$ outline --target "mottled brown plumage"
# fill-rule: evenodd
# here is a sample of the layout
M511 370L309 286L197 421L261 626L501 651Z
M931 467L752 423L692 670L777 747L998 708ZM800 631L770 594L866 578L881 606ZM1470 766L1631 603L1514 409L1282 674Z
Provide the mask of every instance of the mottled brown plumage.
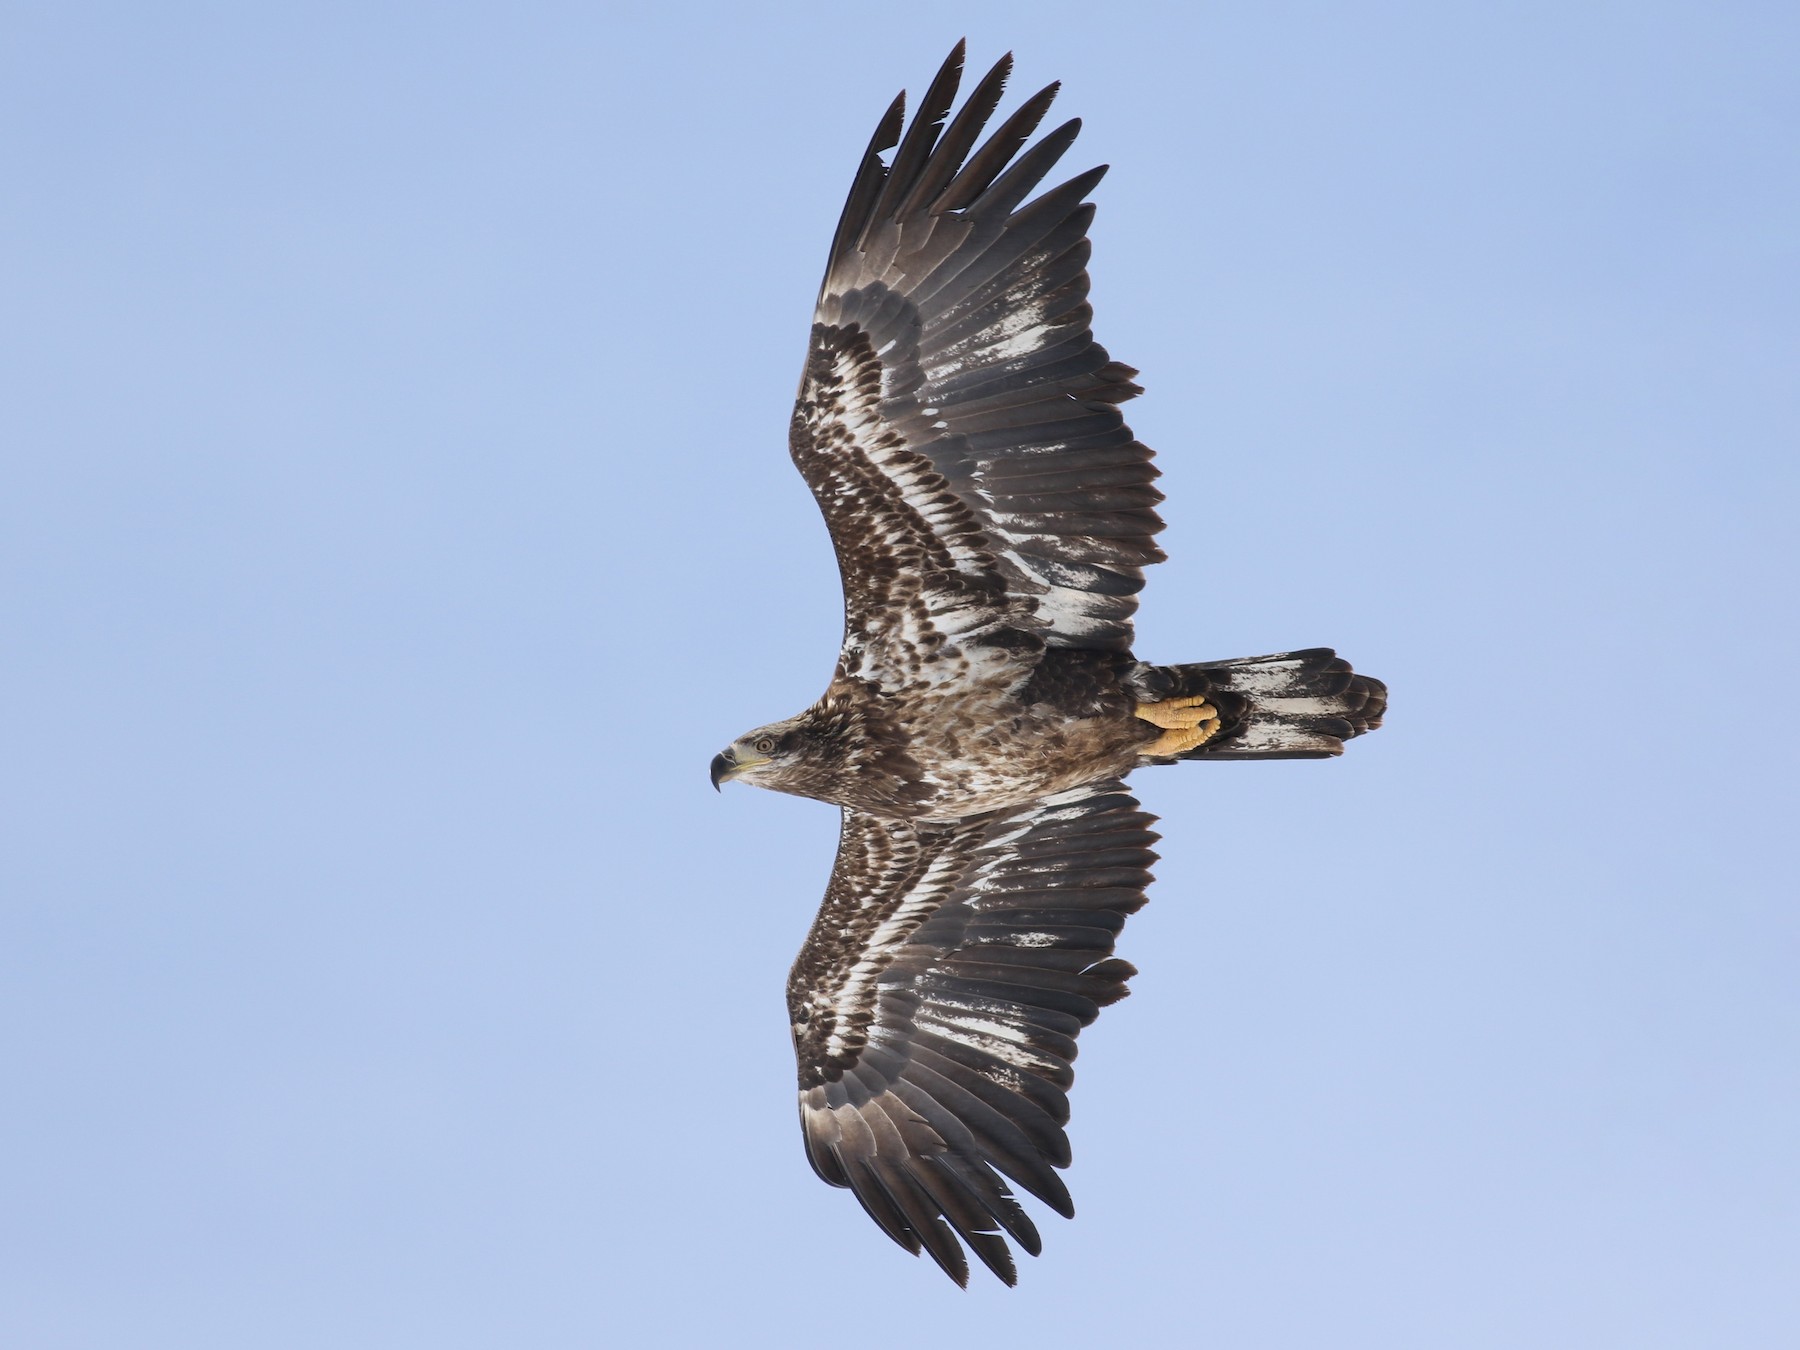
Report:
M1381 721L1386 691L1323 648L1200 665L1154 666L1132 656L1132 618L1146 565L1159 561L1156 471L1117 406L1141 391L1090 335L1086 269L1094 169L1030 198L1079 130L1071 121L1026 148L1056 89L1037 93L978 146L1011 66L1003 58L950 117L962 64L960 43L929 88L903 137L903 100L894 101L864 156L832 244L789 438L792 457L824 512L843 578L846 628L837 668L824 696L804 713L747 734L714 760L711 775L821 799L844 809L839 854L822 907L788 987L807 1157L824 1180L850 1189L888 1236L966 1282L965 1245L1008 1284L1016 1279L1006 1237L1035 1254L1039 1237L1002 1177L1068 1215L1066 1119L1076 1035L1104 1006L1124 996L1131 967L1112 956L1113 940L1150 882L1152 823L1120 782L1134 767L1183 759L1323 757Z

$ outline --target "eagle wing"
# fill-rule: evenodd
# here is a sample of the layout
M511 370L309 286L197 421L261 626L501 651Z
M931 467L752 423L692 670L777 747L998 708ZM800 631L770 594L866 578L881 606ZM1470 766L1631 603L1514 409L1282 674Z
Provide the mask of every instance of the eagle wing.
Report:
M1058 90L1054 83L1031 98L975 149L1011 69L1010 55L985 75L947 126L963 64L960 42L927 91L903 139L904 94L889 108L865 153L833 240L790 434L791 455L821 504L837 552L845 596L844 673L891 686L953 679L978 649L1056 646L1128 651L1143 566L1159 561L1156 472L1116 405L1139 392L1132 369L1112 361L1090 333L1087 230L1095 208L1083 200L1105 172L1102 165L1025 201L1074 140L1080 122L1067 122L1021 153Z
M788 1000L799 1071L801 1120L808 1159L822 1180L850 1189L882 1230L915 1255L922 1247L961 1285L969 1272L959 1237L1009 1286L1017 1278L1004 1233L1035 1256L1040 1237L999 1173L1068 1217L1074 1210L1057 1171L1071 1162L1065 1125L1077 1034L1103 1007L1123 997L1134 968L1111 955L1126 916L1143 905L1154 856L1153 818L1114 780L1084 786L1011 810L934 827L848 809L826 898L789 978Z

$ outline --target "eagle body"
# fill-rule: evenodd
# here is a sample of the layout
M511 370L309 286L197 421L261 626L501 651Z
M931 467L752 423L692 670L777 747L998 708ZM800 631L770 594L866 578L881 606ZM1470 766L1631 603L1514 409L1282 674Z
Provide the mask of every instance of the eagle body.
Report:
M845 635L826 693L804 712L744 734L713 759L710 775L827 801L842 809L838 853L823 902L788 980L805 1154L820 1178L849 1190L888 1237L966 1283L969 1250L1008 1285L1017 1279L1009 1241L1035 1256L1042 1243L1008 1181L1067 1216L1074 1210L1058 1171L1072 1161L1065 1128L1078 1034L1136 973L1113 949L1126 917L1144 904L1157 835L1122 780L1137 767L1183 761L1330 757L1382 720L1387 691L1324 647L1223 661L1159 666L1134 656L1132 618L1147 566L1161 560L1156 470L1119 409L1141 390L1091 335L1087 266L1097 168L1037 191L1080 128L1073 120L1031 141L1057 90L1040 90L989 132L1012 62L997 62L953 113L964 53L959 43L906 123L903 97L889 107L863 157L832 242L789 432L790 455L823 512L843 581Z
M1159 730L1132 714L1137 703L1127 682L1138 664L1119 654L1039 649L1035 666L1007 668L985 680L962 681L947 689L887 689L874 681L838 674L822 698L799 716L751 735L779 735L772 763L757 776L759 785L852 808L921 821L956 820L1029 802L1054 792L1130 771Z

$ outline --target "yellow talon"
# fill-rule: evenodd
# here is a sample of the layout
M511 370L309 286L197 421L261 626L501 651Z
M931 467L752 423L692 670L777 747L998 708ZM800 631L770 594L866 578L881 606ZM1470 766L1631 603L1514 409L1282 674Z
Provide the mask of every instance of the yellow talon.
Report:
M1163 729L1163 735L1140 753L1152 757L1167 757L1182 754L1203 744L1220 729L1220 714L1202 695L1139 705L1133 709L1137 717Z
M1150 757L1174 757L1196 748L1206 742L1217 729L1217 723L1204 727L1182 730L1165 731L1159 739L1140 752Z
M1138 705L1133 709L1136 716L1166 730L1170 729L1195 727L1209 720L1218 720L1218 710L1209 703L1203 695L1185 698L1171 699L1156 703Z

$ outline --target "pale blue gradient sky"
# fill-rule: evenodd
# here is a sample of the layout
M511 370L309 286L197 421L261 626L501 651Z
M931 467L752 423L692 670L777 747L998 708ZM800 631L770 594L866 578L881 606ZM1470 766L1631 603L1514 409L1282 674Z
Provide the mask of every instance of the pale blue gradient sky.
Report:
M742 6L88 5L14 4L0 61L0 410L6 478L0 510L0 1343L23 1350L792 1344L849 1336L882 1344L1479 1350L1789 1346L1800 1319L1800 932L1794 886L1795 454L1800 438L1800 13L1791 4L1461 4L1069 5ZM706 759L732 735L808 702L830 671L839 619L829 548L783 439L823 248L872 120L966 31L976 62L1015 48L1025 88L1056 78L1088 127L1068 166L1111 161L1094 236L1098 334L1149 386L1131 418L1164 467L1170 554L1148 590L1139 651L1174 661L1331 643L1394 687L1391 724L1336 764L1198 765L1138 777L1166 835L1159 885L1120 945L1143 975L1084 1040L1074 1117L1076 1223L1051 1217L1019 1290L955 1289L810 1176L797 1139L781 985L831 864L830 808L706 783Z

